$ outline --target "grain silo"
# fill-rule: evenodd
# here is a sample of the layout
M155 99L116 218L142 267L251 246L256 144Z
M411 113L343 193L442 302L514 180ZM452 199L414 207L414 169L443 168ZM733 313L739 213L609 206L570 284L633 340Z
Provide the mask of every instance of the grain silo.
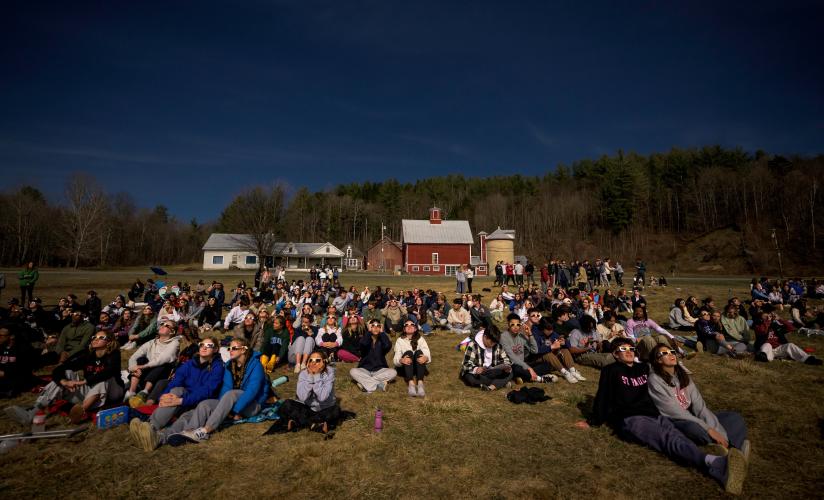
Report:
M485 236L481 235L481 238L485 240L481 242L481 249L486 251L486 262L489 264L491 270L499 260L505 263L514 263L514 254L515 230L504 230L499 227L490 234Z

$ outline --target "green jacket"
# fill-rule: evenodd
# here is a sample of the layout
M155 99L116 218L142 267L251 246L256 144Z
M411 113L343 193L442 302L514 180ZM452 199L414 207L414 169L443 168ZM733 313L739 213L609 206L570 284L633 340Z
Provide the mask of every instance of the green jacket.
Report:
M20 286L30 286L35 284L39 278L39 271L36 269L28 270L30 269L24 269L20 271L18 277Z
M70 357L87 347L94 332L94 327L89 321L83 321L76 326L70 323L63 328L56 347L56 353L68 352Z
M373 319L380 321L383 325L383 316L382 311L376 308L372 309L367 308L363 310L363 320L366 325Z

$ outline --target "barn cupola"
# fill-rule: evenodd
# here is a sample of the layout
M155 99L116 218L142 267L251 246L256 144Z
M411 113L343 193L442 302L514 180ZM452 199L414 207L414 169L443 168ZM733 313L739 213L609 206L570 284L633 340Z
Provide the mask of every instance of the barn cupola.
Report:
M429 220L430 224L441 224L442 220L442 213L441 209L436 207L432 207L429 211L430 211L430 216Z

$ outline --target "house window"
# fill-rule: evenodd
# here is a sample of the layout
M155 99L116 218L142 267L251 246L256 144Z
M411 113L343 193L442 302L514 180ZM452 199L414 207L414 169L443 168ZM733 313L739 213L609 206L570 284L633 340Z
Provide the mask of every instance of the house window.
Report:
M350 247L349 246L346 250L346 257L350 259L352 258L352 248Z
M420 269L419 266L412 266L412 271L415 272L419 272Z
M437 272L441 271L440 270L440 266L438 265L433 265L432 267L432 271Z
M246 265L253 265L257 264L257 256L253 255L251 255L245 257L245 261Z
M233 254L232 256L231 263L233 265L237 265L238 261L238 256L237 254Z
M432 264L439 264L439 254L437 253L432 253Z
M454 276L460 267L459 265L446 265L445 268L445 272L446 276Z
M430 267L431 266L423 266L423 271L425 272L429 272L431 270Z
M221 255L216 255L212 257L212 264L215 265L222 265L224 257Z
M358 259L354 259L350 258L351 259L347 259L347 266L351 268L357 268L359 267L359 263Z
M326 248L326 252L327 254L330 253L330 248L328 245Z

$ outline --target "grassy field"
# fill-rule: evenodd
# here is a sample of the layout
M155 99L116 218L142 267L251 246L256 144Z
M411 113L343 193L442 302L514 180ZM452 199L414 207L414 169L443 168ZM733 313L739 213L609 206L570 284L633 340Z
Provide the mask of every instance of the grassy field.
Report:
M344 423L329 440L314 432L261 437L268 424L243 425L215 434L208 443L177 448L164 447L148 455L131 443L126 426L106 431L93 430L71 441L41 442L19 446L0 456L3 473L0 494L3 498L50 497L75 492L91 498L215 497L389 497L532 498L637 497L648 498L719 497L725 494L713 481L692 470L675 465L653 451L620 441L605 428L582 430L573 425L586 416L597 387L598 371L587 367L579 369L589 380L572 386L564 381L544 387L553 400L533 406L514 405L505 400L505 391L485 393L465 387L457 379L462 353L455 349L458 337L440 332L428 339L433 357L426 399L408 399L403 383L391 385L387 393L363 394L348 380L348 366L340 363L336 390L343 408L358 413L357 419ZM824 443L820 424L824 414L824 369L779 360L768 365L701 355L687 363L712 410L739 410L749 425L754 450L744 497L789 498L820 497L824 479ZM50 304L69 291L80 295L93 287L105 300L126 289L136 276L146 277L141 271L44 272L35 292ZM669 287L646 290L651 317L662 323L675 296L714 296L722 304L730 293L746 297L748 278L731 279L673 278ZM351 274L343 277L345 284L432 288L449 291L454 288L451 280ZM248 274L174 272L170 280L222 279L227 287ZM379 406L384 412L385 430L379 435L372 431L374 410ZM822 339L793 338L801 346L824 350ZM20 429L4 417L0 418L0 433L14 432ZM279 389L282 397L294 396L294 380ZM35 398L28 394L11 403L28 404ZM477 279L475 289L491 286L491 280ZM65 426L59 417L50 418L50 427ZM15 288L8 288L2 299L7 300Z

